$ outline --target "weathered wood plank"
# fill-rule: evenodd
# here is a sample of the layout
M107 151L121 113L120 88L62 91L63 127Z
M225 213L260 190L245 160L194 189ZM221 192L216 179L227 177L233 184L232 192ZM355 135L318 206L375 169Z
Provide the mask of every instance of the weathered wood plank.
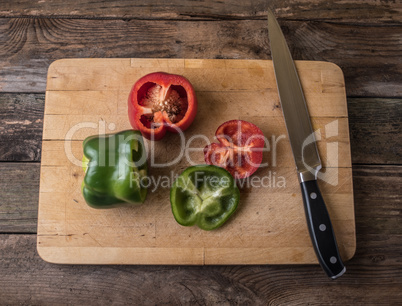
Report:
M353 164L400 164L402 155L399 136L401 131L402 99L358 98L348 98L349 123L351 140L352 160ZM44 104L44 94L0 94L0 161L40 161L41 155L42 124Z
M39 193L39 177L40 167L39 163L0 163L0 233L11 232L20 232L35 233L37 226L38 205Z
M0 92L41 92L45 91L47 68L52 61L62 58L85 57L111 57L220 58L270 59L270 54L265 20L182 21L122 20L54 19L30 18L2 18L0 25ZM295 60L316 60L331 61L342 67L345 77L347 94L351 96L402 97L402 79L400 56L400 26L350 25L313 21L280 21Z
M339 1L331 0L318 0L314 1L308 0L298 0L292 1L272 0L268 2L264 0L250 1L240 1L236 0L220 1L216 0L210 1L173 0L166 3L162 1L148 1L146 6L143 1L97 1L83 2L78 0L70 1L68 6L61 0L48 0L33 2L28 0L18 1L3 1L0 11L0 17L22 17L20 16L79 18L115 18L138 19L172 19L176 20L235 19L266 19L266 10L268 6L274 11L279 18L284 18L304 20L325 20L348 23L392 23L401 21L401 7L397 1L375 1L343 0Z
M402 138L402 99L366 99L348 99L349 122L351 143L352 159L352 163L367 164L401 164L402 158L402 148L401 144Z
M39 161L40 159L43 122L44 98L44 94L0 94L0 161Z
M372 234L381 233L385 235L394 235L402 233L402 223L399 221L402 214L401 196L402 192L402 166L353 166L353 182L355 205L355 213L357 233L364 234Z
M398 235L387 237L380 233L373 235L359 235L360 243L357 256L346 264L347 272L336 281L329 280L319 266L161 266L87 266L55 265L42 261L36 253L36 235L0 235L0 269L2 273L0 280L0 300L5 301L9 304L57 304L61 302L68 304L95 304L107 301L114 304L138 303L143 304L223 304L282 305L297 304L304 300L311 304L326 304L349 305L350 303L366 305L397 305L402 298L400 287L402 283L402 250L399 242L402 236Z
M402 231L402 223L399 222L399 215L401 214L400 199L400 189L402 177L402 166L355 166L353 169L353 176L355 204L355 212L357 233L371 234L382 233L385 235L400 234ZM0 163L0 199L0 233L24 232L31 233L36 233L37 227L37 212L39 189L39 171L40 165L37 163Z

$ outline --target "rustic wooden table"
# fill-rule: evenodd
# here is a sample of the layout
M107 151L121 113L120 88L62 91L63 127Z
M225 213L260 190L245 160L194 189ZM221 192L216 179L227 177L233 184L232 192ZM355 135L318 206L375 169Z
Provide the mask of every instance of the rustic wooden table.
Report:
M181 304L353 304L396 304L402 301L402 228L401 216L402 156L401 140L402 96L402 62L401 58L402 8L399 1L329 1L325 0L267 1L279 20L290 46L294 59L331 61L340 66L344 72L347 92L352 154L357 240L357 250L354 258L347 262L348 272L336 281L329 280L318 266L69 266L49 264L40 259L36 251L37 216L42 132L47 68L52 61L62 58L120 57L213 58L270 59L266 22L266 1L178 1L149 1L148 5L141 1L98 1L87 3L75 0L67 4L62 0L22 1L3 0L0 6L0 264L0 304L100 304L104 303Z

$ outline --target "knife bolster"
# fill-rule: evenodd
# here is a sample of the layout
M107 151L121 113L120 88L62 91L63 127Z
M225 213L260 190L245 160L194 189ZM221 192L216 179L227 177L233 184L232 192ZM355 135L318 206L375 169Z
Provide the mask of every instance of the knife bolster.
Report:
M313 168L309 170L299 171L298 173L299 183L310 181L317 180L317 175L321 168L321 166L318 168Z

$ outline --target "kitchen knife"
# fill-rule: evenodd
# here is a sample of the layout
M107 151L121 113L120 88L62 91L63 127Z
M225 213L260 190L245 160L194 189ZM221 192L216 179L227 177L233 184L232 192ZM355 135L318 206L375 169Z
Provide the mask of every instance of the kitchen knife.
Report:
M335 237L327 209L317 183L317 175L322 166L315 140L308 111L299 78L287 44L280 27L275 17L270 9L268 9L268 29L272 58L281 105L294 158L301 188L308 228L314 249L320 264L328 276L335 279L345 273L346 269L340 257Z

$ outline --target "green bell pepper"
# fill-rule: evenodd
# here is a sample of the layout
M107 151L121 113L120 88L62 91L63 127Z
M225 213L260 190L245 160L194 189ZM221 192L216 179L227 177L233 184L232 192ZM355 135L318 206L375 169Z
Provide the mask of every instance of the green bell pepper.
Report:
M128 204L143 203L146 197L147 189L141 186L141 179L147 175L147 169L146 154L142 136L139 131L127 130L115 134L101 135L97 135L86 138L83 143L83 166L85 175L82 186L82 191L84 198L88 205L94 208L109 208Z
M170 197L172 211L175 218L178 223L184 226L191 226L195 225L204 230L212 230L222 226L235 211L238 205L240 193L231 174L223 168L211 165L199 165L187 168L176 180L171 188Z

